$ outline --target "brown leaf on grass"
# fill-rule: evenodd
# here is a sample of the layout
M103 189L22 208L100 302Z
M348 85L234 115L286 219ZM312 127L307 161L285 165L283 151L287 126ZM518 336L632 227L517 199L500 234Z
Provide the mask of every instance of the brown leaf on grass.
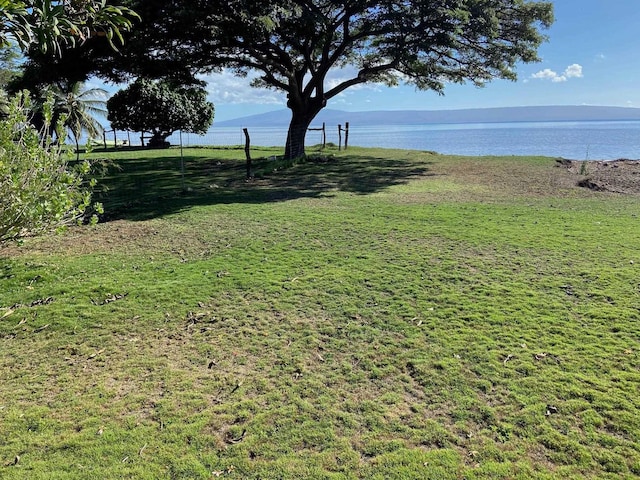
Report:
M127 293L124 293L120 294L116 294L110 295L105 298L101 304L103 305L114 302L115 301L120 300L124 298L129 294Z
M42 305L46 305L51 303L55 300L54 299L53 297L46 297L48 298L39 299L34 301L29 304L29 307L33 307Z
M508 354L504 361L503 360L503 365L506 365L507 362L513 358L514 358L514 355L512 354Z
M241 442L244 438L246 434L247 429L244 429L240 435L240 436L233 438L231 438L229 434L225 440L225 441L230 444L236 444Z
M88 359L92 359L94 358L105 351L105 349L101 349L97 351L88 356Z
M1 319L3 319L9 316L14 313L15 310L11 309L8 309L0 318Z
M40 332L44 330L50 326L50 324L46 324L46 325L40 327L34 330L34 333L36 333Z
M27 305L19 303L17 303L8 308L10 309L8 310L15 310L19 308L26 307L30 308L31 307L39 306L43 305L47 305L53 302L55 298L51 297L48 297L44 298L35 300L29 304Z

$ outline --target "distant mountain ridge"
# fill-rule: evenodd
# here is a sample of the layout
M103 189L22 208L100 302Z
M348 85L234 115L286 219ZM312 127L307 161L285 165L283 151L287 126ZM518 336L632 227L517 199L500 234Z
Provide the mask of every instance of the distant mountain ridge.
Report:
M609 121L640 120L640 108L601 106L527 106L525 107L506 107L448 110L413 110L391 111L371 111L351 112L329 109L322 110L313 122L311 127L321 125L324 121L328 125L336 125L348 122L354 125L401 125L434 124L526 122L581 121ZM227 127L287 127L290 119L290 110L284 109L220 122L215 122L214 126Z

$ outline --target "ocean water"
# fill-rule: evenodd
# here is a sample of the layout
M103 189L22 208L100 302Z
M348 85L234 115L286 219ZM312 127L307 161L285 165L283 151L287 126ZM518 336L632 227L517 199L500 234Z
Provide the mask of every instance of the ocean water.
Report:
M543 122L452 124L350 126L349 145L355 146L427 150L445 154L478 155L538 155L580 160L609 160L621 158L640 159L640 121L590 121L586 122ZM242 129L235 127L218 127L214 127L204 136L183 134L183 145L244 145ZM266 127L248 127L253 146L274 146L285 145L287 128ZM322 143L321 132L311 131L307 134L306 145L312 145ZM337 128L327 126L327 141L338 144L339 140ZM179 144L178 134L174 134L169 140L174 144Z

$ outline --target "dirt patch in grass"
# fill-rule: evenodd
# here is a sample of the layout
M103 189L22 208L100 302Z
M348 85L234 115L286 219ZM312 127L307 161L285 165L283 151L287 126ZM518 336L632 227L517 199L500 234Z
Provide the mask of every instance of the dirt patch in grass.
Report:
M619 159L611 161L580 161L560 159L558 165L565 168L579 177L576 185L587 188L592 190L635 195L640 195L640 160Z

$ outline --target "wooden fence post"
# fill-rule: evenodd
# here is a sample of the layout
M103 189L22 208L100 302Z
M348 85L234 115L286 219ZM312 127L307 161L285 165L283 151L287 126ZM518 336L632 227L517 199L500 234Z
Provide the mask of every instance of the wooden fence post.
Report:
M348 147L349 129L349 122L346 122L345 125L345 139L344 148L346 151Z
M250 144L250 138L249 133L247 128L243 128L243 132L245 137L245 144L246 166L246 177L248 181L251 177L251 167Z
M340 124L338 125L339 143L339 151L341 150L342 140L342 125Z
M323 141L323 149L327 148L326 147L326 125L324 121L322 125Z

